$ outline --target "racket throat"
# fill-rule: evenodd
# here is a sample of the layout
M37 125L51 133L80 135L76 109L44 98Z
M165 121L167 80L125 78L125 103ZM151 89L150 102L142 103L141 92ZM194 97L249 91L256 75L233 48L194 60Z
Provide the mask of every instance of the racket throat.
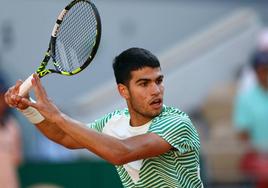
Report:
M47 65L50 59L50 49L48 49L48 50L45 54L45 56L43 60L38 68L36 72L39 76L40 78L50 73L51 73L51 71L47 69L46 68Z
M52 73L52 71L48 69L46 69L41 71L37 72L39 71L35 72L39 75L39 78L41 78L48 74Z

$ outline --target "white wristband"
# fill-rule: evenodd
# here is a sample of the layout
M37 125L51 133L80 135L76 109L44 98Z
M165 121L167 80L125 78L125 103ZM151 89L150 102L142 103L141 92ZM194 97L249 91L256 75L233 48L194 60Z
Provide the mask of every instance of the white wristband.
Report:
M30 107L29 105L29 107L23 110L20 110L29 121L34 124L37 124L41 122L45 119L40 113L38 110L33 107ZM35 103L36 101L30 97L29 99L30 101Z
M31 123L36 124L40 123L41 122L45 119L39 112L38 110L30 106L29 107L23 110L20 110L22 113Z

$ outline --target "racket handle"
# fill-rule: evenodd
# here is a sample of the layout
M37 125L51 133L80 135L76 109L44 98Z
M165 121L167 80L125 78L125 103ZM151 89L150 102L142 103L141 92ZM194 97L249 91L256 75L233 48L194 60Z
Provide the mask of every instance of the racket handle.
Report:
M31 90L32 86L32 82L31 81L33 77L33 75L32 75L28 77L22 84L19 89L19 93L18 95L23 97L27 95L27 93Z

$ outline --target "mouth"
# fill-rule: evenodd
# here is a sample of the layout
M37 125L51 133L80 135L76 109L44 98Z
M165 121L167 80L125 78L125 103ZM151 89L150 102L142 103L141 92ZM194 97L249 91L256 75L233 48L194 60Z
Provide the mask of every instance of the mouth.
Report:
M157 98L159 99L155 99L150 102L150 106L151 106L156 109L163 107L162 106L162 102L163 102L161 98Z

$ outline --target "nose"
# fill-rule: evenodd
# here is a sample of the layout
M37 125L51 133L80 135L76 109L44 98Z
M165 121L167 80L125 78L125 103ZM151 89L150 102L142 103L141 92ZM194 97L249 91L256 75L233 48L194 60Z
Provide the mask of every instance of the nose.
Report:
M159 85L155 83L153 83L151 89L151 94L153 95L157 95L161 93L161 85Z

